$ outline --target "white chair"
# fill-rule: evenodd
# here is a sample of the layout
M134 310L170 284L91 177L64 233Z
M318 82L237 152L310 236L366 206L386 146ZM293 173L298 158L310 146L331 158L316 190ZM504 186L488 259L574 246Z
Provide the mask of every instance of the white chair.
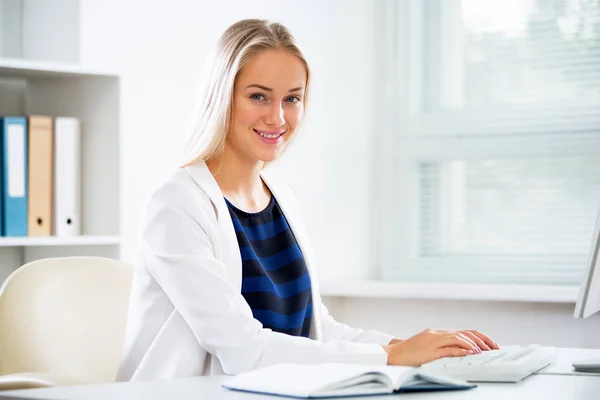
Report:
M19 268L9 276L0 289L0 390L97 383L114 382L122 349L133 268L128 264L112 259L96 257L65 257L47 259L31 262Z

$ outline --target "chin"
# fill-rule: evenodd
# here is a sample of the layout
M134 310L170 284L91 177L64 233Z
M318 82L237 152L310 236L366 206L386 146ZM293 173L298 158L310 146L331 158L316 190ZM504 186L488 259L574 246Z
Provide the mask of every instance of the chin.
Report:
M280 153L276 153L278 154L262 155L257 159L265 163L273 162L280 158Z
M251 149L251 153L255 159L265 163L273 162L279 159L282 155L287 146L287 142L284 142L275 147L276 146L265 147L267 146L258 146Z

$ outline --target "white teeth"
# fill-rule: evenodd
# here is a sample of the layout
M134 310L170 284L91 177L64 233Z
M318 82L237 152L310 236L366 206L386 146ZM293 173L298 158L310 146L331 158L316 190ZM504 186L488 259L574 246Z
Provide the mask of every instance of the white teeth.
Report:
M263 132L258 132L260 136L267 138L272 139L276 138L280 136L280 134L275 134L271 135L262 133Z

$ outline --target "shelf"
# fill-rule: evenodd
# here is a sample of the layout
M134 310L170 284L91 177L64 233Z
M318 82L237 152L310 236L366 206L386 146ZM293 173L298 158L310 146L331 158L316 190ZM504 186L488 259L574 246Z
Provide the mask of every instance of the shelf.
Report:
M18 116L43 115L52 117L65 116L77 118L81 122L80 167L81 188L80 193L80 221L85 221L82 237L72 238L44 237L0 237L0 247L7 249L32 246L36 248L35 253L41 257L45 251L52 253L79 246L74 252L90 246L107 246L118 247L119 241L117 237L106 237L106 232L119 237L120 225L120 182L121 178L119 157L120 151L120 80L118 76L65 63L15 59L0 58L0 115L13 115ZM2 256L14 253L7 250L0 253L0 263L6 264ZM95 249L85 248L90 253Z
M120 236L91 236L57 237L0 237L0 247L22 247L45 246L86 246L109 245L116 245L120 244Z
M56 63L44 62L32 60L4 58L0 58L0 77L23 78L69 78L92 77L101 77L118 78L117 74L111 72L86 69L77 65L62 63Z

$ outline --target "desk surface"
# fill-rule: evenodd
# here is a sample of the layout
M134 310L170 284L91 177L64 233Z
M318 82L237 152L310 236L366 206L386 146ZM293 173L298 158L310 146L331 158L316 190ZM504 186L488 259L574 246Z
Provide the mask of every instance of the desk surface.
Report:
M125 382L96 385L35 389L1 392L2 395L28 399L101 400L137 399L152 400L156 399L201 400L208 399L241 400L282 399L282 397L236 392L222 388L221 384L229 377L219 376L215 377L197 377L147 382ZM453 391L403 394L402 397L414 397L421 400L438 399L476 399L499 400L561 399L580 400L598 398L600 391L600 376L578 375L549 375L541 374L531 376L518 383L488 384L478 384L477 388L465 391ZM568 373L566 366L572 360L600 356L600 350L560 349L554 373ZM383 399L390 400L389 395L377 396L359 397L372 400Z

